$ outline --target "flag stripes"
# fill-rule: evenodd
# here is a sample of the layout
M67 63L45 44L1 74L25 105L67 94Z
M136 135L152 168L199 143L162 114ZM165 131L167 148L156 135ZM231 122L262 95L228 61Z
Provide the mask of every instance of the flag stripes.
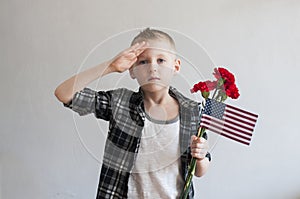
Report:
M257 121L258 115L249 112L230 105L225 104L211 99L207 99L203 114L200 122L200 126L205 128L213 132L221 135L228 138L246 145L250 145L250 144L256 121Z

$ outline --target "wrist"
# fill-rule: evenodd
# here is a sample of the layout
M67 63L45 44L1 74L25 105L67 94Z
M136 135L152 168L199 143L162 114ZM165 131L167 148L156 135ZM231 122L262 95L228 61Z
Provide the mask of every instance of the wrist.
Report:
M110 59L108 62L107 60L104 64L104 68L105 67L103 71L102 70L102 75L100 76L103 76L110 73L117 72L113 69L115 68L111 65L112 63L112 62Z
M208 159L209 158L202 158L200 161L200 159L196 161L196 167L195 176L199 177L203 176L206 172L208 168L210 163Z
M202 158L196 158L196 162L198 163L201 163L206 157Z
M196 158L196 161L199 162L200 162L206 159L209 161L211 161L211 156L209 152L207 152L205 156L201 158Z

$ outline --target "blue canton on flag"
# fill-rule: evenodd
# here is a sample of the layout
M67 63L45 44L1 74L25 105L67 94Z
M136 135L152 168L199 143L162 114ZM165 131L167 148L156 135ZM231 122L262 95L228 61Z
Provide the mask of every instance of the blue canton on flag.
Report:
M213 117L217 118L221 120L223 116L225 109L226 105L223 103L217 102L219 101L207 99L206 102L204 112L204 114L209 115Z

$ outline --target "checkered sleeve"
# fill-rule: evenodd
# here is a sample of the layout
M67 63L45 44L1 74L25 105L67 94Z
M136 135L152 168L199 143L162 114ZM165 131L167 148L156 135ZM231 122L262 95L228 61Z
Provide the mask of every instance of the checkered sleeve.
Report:
M64 106L70 108L75 112L76 112L81 116L83 116L91 113L95 114L96 117L100 119L109 120L111 114L110 103L110 96L111 96L110 92L100 91L98 92L93 90L89 88L84 88L84 89L80 91L75 93L72 99L69 103L64 104Z

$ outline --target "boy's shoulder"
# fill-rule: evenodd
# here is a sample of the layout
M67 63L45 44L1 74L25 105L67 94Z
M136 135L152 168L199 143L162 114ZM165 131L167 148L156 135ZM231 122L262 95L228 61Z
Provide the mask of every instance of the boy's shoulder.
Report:
M130 89L126 88L121 87L123 88L118 88L106 91L114 95L118 95L122 94L125 95L123 94L127 95L131 95L136 92Z
M106 91L107 94L108 92L111 96L112 100L117 101L122 101L123 103L127 102L132 103L137 103L142 101L142 93L140 88L138 91L136 91L126 88L121 87L123 88L118 88L111 90Z
M112 91L116 94L132 95L142 95L142 90L140 87L138 90L128 89L130 88L120 87L122 88L117 88L113 90Z
M136 91L126 88L119 88L111 90L108 91L110 94L113 100L120 101L120 100L124 102L127 101L132 104L138 104L142 102L143 100L143 93L141 88L140 88ZM191 99L183 94L174 87L171 87L170 85L169 93L172 97L176 98L180 105L187 108L196 108L200 106L201 105L200 103L196 101Z
M191 99L183 94L174 87L170 87L170 92L169 92L171 96L176 98L181 105L185 107L195 108L200 106L200 103L196 101Z

